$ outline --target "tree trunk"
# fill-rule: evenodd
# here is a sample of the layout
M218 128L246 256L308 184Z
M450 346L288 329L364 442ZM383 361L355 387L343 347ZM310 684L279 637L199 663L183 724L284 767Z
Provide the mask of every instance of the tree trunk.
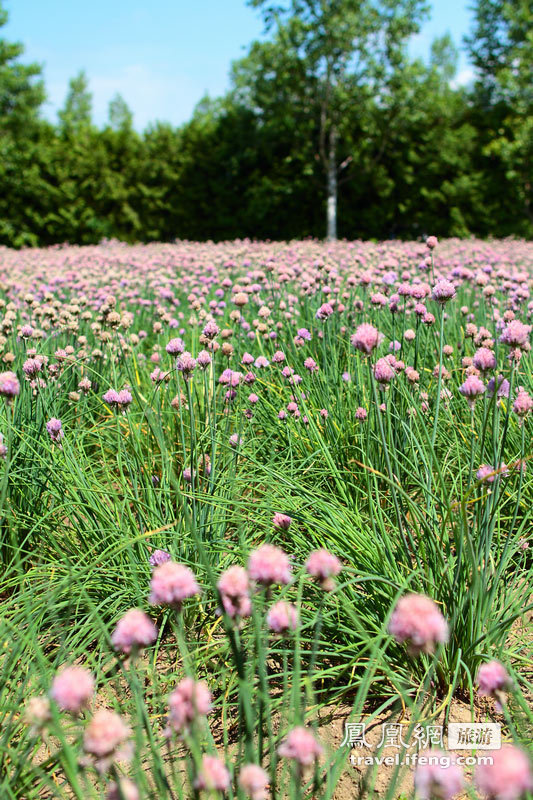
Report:
M338 193L337 172L336 156L337 144L337 133L335 128L331 128L329 136L329 148L327 168L327 237L328 241L337 241L337 197Z

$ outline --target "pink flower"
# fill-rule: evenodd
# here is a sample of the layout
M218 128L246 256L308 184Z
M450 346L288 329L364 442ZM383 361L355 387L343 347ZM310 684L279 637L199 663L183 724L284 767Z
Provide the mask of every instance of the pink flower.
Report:
M439 280L432 290L432 299L442 304L446 303L454 297L456 292L454 285L449 280Z
M153 605L167 605L179 607L184 600L195 595L199 594L200 590L192 570L184 565L171 561L167 561L154 569L150 585L151 591L148 601Z
M408 640L414 655L421 652L432 653L437 643L445 643L448 639L448 625L437 605L428 597L418 594L408 594L399 599L390 620L388 630L400 644Z
M217 791L225 792L229 788L230 782L230 773L222 760L217 757L203 754L201 766L194 784L196 789L202 790Z
M51 718L50 707L50 703L47 697L41 696L31 696L28 701L25 708L24 720L30 727L30 735L35 736L42 731L46 724Z
M200 716L207 716L212 710L211 695L207 684L203 681L195 681L190 677L185 677L179 683L169 697L169 725L178 732L190 726L192 722Z
M291 568L288 556L279 548L270 544L263 544L256 550L251 553L248 562L248 571L251 579L266 585L271 584L288 584L291 579Z
M369 354L378 346L382 338L381 334L379 332L375 327L368 323L362 323L356 330L350 340L353 347L358 350L364 353Z
M315 315L317 319L322 320L326 320L334 313L334 309L330 303L325 303L320 306Z
M496 368L496 359L493 351L485 347L482 347L477 350L473 357L472 362L475 367L482 372Z
M368 413L365 408L359 407L358 407L355 413L355 415L356 419L360 421L364 421L367 419Z
M513 405L513 410L519 417L523 418L530 412L533 407L533 400L527 392L523 390L520 390L517 395Z
M128 611L119 621L111 637L112 644L116 649L128 654L134 649L139 649L153 643L157 637L157 628L151 620L143 611L133 608Z
M71 666L65 668L59 673L55 677L52 684L50 695L61 710L68 711L72 713L78 713L83 707L87 706L93 695L94 689L94 679L90 672L85 668L78 666Z
M482 696L493 697L496 701L496 709L500 712L505 702L505 692L512 688L512 681L505 668L500 662L495 660L482 664L479 668L477 676L477 680L479 687L478 695Z
M481 465L476 474L477 480L484 483L491 484L499 477L506 477L508 474L508 467L502 462L499 468L497 468L491 465Z
M374 367L374 376L377 382L385 384L390 383L395 376L395 372L388 361L384 358L380 358L376 363Z
M414 777L414 782L417 795L423 800L432 800L436 798L440 800L450 800L461 791L464 785L464 778L461 768L453 762L453 757L438 750L421 751Z
M15 373L11 371L0 373L0 394L10 400L19 395L20 391L20 384Z
M482 381L476 375L469 375L464 382L459 388L459 392L466 398L471 408L473 408L475 403L476 398L485 392L486 388Z
M166 550L156 549L149 558L149 562L151 566L157 566L171 560L171 555Z
M46 424L46 428L52 442L59 443L64 436L64 432L62 429L62 425L61 420L56 418L51 418Z
M277 601L269 610L267 616L267 624L270 630L282 634L287 633L291 630L295 631L299 623L298 612L294 605L283 601Z
M426 245L428 249L432 250L437 246L438 242L438 240L436 236L430 235L426 240Z
M292 729L284 741L278 748L279 755L296 761L301 767L312 764L322 753L323 749L311 732L301 725Z
M201 350L198 354L196 361L197 364L200 369L205 369L212 363L212 358L209 352L205 350Z
M172 338L166 346L166 352L172 355L178 355L184 352L185 348L183 341L179 338Z
M317 580L325 591L332 591L335 587L335 582L331 579L340 573L342 566L338 558L327 550L324 548L311 552L306 562L306 568L308 573Z
M204 327L202 333L206 338L211 339L215 337L219 334L220 330L219 326L213 321L208 321Z
M221 595L222 604L226 613L233 618L250 616L251 612L251 601L249 595L249 581L247 571L242 567L237 565L233 565L222 574L218 582L217 586Z
M533 777L528 757L520 748L507 744L499 750L491 752L492 764L487 763L478 765L475 774L475 783L480 792L495 800L517 800L524 794L533 789Z
M273 523L274 527L285 530L288 530L292 522L292 518L290 516L277 512L273 515Z
M119 749L120 745L127 741L131 734L131 730L117 713L106 709L100 709L95 712L85 731L83 742L84 750L98 759L99 766L103 769L110 763L110 757L122 758L122 754Z
M242 766L239 776L239 784L244 793L253 800L267 800L268 794L268 787L269 781L267 773L259 766L255 764L247 764Z
M524 348L524 346L528 344L531 330L531 326L524 324L518 320L512 320L507 324L500 337L500 342L514 348Z

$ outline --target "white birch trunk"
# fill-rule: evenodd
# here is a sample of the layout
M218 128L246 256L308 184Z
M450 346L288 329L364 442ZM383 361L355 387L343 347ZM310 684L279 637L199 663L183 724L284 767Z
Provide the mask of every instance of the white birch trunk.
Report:
M337 196L338 192L336 154L337 134L334 128L330 131L329 140L328 167L327 168L327 237L328 241L337 241Z

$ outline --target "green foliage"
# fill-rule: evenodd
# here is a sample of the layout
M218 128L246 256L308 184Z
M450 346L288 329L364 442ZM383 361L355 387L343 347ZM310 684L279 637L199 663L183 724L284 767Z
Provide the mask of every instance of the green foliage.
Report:
M61 242L94 243L113 236L127 241L249 237L283 239L325 235L325 203L332 190L325 178L335 177L339 197L338 232L344 238L416 237L426 234L469 236L533 235L533 127L531 1L477 0L473 31L466 44L477 78L471 89L453 88L458 53L449 33L434 41L428 65L407 59L405 45L425 12L421 1L376 4L371 0L296 1L273 6L261 0L253 0L265 22L268 38L251 43L247 55L232 65L232 89L224 98L201 100L190 121L178 128L157 121L141 134L134 129L132 112L119 94L110 101L108 123L99 130L93 123L89 78L81 71L72 81L56 126L39 117L45 95L38 64L22 64L23 46L0 39L0 243L16 247Z

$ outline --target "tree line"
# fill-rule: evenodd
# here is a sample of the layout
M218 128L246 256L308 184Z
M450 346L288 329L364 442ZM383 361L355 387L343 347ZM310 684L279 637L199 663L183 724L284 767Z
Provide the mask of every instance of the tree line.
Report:
M158 121L141 133L135 130L131 111L118 94L110 104L107 124L98 128L92 121L92 99L84 72L74 77L55 125L41 116L46 95L40 65L23 63L23 46L0 39L0 244L19 247L65 242L87 244L110 238L132 241L191 239L342 237L351 238L414 238L430 233L443 236L532 236L533 121L533 0L476 0L472 30L464 44L476 77L468 88L454 84L459 54L448 33L433 42L428 63L408 57L407 43L428 13L423 0L288 0L272 6L267 0L248 0L264 18L265 38L252 43L246 56L232 65L231 88L223 98L202 98L189 121L178 127ZM0 27L8 18L0 7Z

